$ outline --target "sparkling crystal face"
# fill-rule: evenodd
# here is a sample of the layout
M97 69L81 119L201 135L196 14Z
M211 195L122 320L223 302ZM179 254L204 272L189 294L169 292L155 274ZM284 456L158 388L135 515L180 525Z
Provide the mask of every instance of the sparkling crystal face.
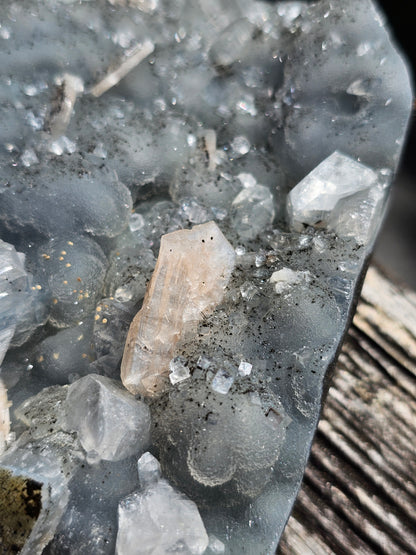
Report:
M378 11L370 0L279 2L241 0L104 0L100 1L24 0L0 6L0 225L0 471L22 490L35 483L36 496L28 500L34 516L25 520L24 553L133 553L142 552L233 553L273 553L296 495L319 416L324 382L346 329L359 279L381 221L392 173L396 168L413 99L406 68L393 46ZM14 537L8 533L0 542L13 547ZM11 526L8 519L0 521L0 534Z

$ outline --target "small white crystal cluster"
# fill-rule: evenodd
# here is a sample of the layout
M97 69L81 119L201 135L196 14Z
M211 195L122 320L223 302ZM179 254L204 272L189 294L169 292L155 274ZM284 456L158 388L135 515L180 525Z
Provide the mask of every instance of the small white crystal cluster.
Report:
M0 471L10 494L15 480L29 481L31 519L18 508L0 516L0 543L6 552L19 548L23 554L100 553L272 553L299 487L319 414L324 375L345 331L355 289L381 220L391 175L395 171L412 102L407 72L370 0L300 2L237 0L107 0L99 1L25 0L0 4L0 188L0 451ZM26 529L18 541L16 532L24 521ZM14 526L4 526L15 515Z
M119 524L116 547L116 554L121 555L134 555L138 553L150 553L161 554L180 551L195 555L203 554L208 545L208 537L197 507L191 500L176 490L165 480L160 477L160 466L158 461L148 452L141 456L138 462L138 470L141 490L133 493L120 502L118 510L118 518ZM141 531L140 544L138 545L137 531Z

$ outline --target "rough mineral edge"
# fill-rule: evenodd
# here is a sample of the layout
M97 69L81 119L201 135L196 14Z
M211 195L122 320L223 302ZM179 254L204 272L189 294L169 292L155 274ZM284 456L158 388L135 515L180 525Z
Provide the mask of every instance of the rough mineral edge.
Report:
M40 456L25 449L13 451L13 446L0 458L0 471L8 473L9 478L3 485L3 494L8 498L16 488L16 484L22 481L33 481L40 489L39 494L41 501L41 511L35 520L27 523L28 529L26 530L27 538L20 552L23 555L41 555L47 544L53 539L56 529L68 503L70 494L67 485L69 478L64 476L60 465L47 454ZM25 504L12 516L16 526L20 526L21 522L25 521L27 514Z
M2 363L10 344L15 332L16 326L17 325L13 324L8 326L4 329L0 330L0 364Z
M9 409L12 403L8 399L7 394L7 390L4 385L3 381L0 378L0 455L4 452L10 439L10 418Z
M158 260L141 308L131 324L126 343L121 368L121 379L126 388L133 393L148 396L155 396L162 390L169 371L169 363L172 358L178 342L190 336L203 316L211 312L221 302L235 264L235 251L214 222L210 222L196 226L191 230L181 230L162 236Z

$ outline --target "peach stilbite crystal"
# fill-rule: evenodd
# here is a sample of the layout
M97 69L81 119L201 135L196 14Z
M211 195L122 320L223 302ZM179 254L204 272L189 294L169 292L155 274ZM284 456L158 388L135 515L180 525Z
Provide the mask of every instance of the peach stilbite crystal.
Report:
M127 338L121 368L121 378L124 385L131 393L154 397L164 389L169 371L169 362L173 357L179 342L189 339L196 331L198 323L204 315L211 312L221 302L235 264L235 252L214 221L193 227L191 230L180 230L162 236L158 259L141 308L131 324Z

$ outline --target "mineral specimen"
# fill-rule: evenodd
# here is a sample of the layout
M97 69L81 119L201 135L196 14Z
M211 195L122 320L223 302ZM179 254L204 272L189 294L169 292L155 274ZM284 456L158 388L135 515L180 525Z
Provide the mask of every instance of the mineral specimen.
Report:
M381 15L370 0L300 2L249 0L24 0L0 4L0 338L0 544L6 552L65 554L194 553L273 554L299 487L330 374L385 207L389 185L397 165L412 103L407 69L390 40Z
M47 318L44 306L44 297L41 285L34 283L31 275L26 272L24 265L25 255L16 251L14 247L0 239L0 361L0 365L10 344L18 346L25 342L37 327L45 322Z

